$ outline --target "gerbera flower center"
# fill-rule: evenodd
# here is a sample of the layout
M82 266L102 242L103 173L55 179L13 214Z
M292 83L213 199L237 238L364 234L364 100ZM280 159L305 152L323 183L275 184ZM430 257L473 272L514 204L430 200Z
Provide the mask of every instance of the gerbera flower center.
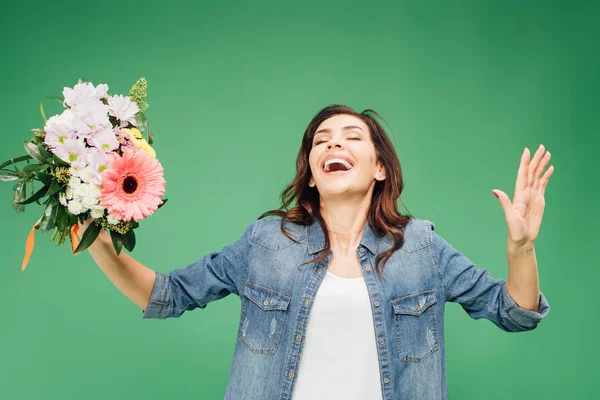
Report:
M127 176L123 181L123 191L128 194L134 193L137 189L138 188L138 184L137 179L133 176Z

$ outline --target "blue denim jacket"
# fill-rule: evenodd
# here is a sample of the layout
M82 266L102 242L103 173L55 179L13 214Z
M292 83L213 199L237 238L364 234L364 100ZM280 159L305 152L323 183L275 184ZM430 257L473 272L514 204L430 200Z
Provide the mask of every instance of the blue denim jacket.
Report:
M179 317L184 311L206 307L208 303L233 293L241 297L241 312L236 344L225 399L263 400L268 399L292 399L311 307L333 254L331 250L323 262L299 265L316 257L324 248L324 236L319 222L304 226L285 221L288 232L300 243L295 243L280 232L280 218L266 218L253 221L236 241L215 252L211 252L184 268L172 270L168 275L158 272L149 303L142 318L162 318ZM433 223L424 219L413 218L406 227L404 244L386 263L383 270L385 281L375 273L374 256L392 247L392 236L377 237L367 221L359 246L356 250L371 301L382 388L383 399L448 399L447 389L444 335L444 306L447 301L458 302L473 319L487 318L504 331L514 332L532 330L549 313L549 304L541 292L538 312L519 307L507 292L505 280L493 278L486 269L479 268L435 232Z

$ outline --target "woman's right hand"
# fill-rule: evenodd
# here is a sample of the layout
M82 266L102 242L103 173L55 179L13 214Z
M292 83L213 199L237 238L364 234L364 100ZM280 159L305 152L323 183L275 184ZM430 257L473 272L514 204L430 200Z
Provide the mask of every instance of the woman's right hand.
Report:
M76 237L77 235L79 241L81 241L82 236L86 229L93 223L95 219L90 217L91 218L86 219L82 224L78 219L77 226L78 224L78 229L76 232ZM95 242L109 240L110 242L110 237L108 233L103 229L101 229L99 234L98 236L92 245L92 246L97 243Z

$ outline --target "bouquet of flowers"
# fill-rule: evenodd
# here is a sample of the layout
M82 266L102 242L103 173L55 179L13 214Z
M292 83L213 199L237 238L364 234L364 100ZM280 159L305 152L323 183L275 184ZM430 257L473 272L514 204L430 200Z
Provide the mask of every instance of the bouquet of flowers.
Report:
M48 97L58 100L65 109L47 120L42 101L40 109L45 124L43 129L32 129L33 135L31 141L24 141L26 155L10 159L0 165L0 181L15 181L13 205L16 212L23 212L26 204L35 203L44 206L43 213L28 235L22 269L26 268L33 249L35 229L44 232L54 230L50 240L61 246L69 236L73 253L77 254L93 243L103 229L109 231L115 251L119 254L123 246L131 252L136 244L134 230L139 226L138 222L152 214L168 200L161 198L165 192L164 171L152 147L153 137L143 111L149 107L146 98L147 81L141 77L132 88L128 96L108 94L108 86L104 84L94 85L90 82L80 80L73 88L65 87L61 97ZM82 223L88 218L95 218L78 240L78 221ZM40 182L42 186L35 191L34 181ZM16 163L26 162L20 169Z

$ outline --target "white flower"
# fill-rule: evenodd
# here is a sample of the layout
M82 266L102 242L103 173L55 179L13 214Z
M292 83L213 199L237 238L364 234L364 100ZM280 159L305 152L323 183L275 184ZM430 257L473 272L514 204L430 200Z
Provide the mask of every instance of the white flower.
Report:
M75 114L74 125L78 136L88 138L101 131L108 128L112 128L108 115L108 106L97 100L93 100L82 104L74 110Z
M44 127L45 135L44 142L51 150L60 144L64 144L65 139L75 139L75 130L73 126L73 112L67 108L62 114L53 116L48 119Z
M87 142L104 152L111 152L114 150L118 149L119 145L120 145L115 135L115 134L111 128L104 128L91 136L91 137Z
M101 190L101 186L93 184L89 184L89 195L92 196L99 198L100 198Z
M79 81L72 89L64 86L63 93L64 100L63 105L67 105L73 108L92 100L98 100L102 98L105 98L108 91L108 86L105 84L100 84L96 87L90 82L83 82Z
M113 96L109 96L108 99L109 114L115 117L122 122L121 126L124 126L126 122L128 122L135 126L136 124L135 118L135 114L140 111L136 102L132 101L129 96L117 95Z
M80 170L80 174L79 176L82 181L86 183L90 183L95 175L96 175L96 173L92 167L88 165L88 166Z
M90 208L91 208L98 204L99 200L99 198L94 196L88 195L83 198L82 203L85 207Z
M85 144L82 138L76 139L66 139L63 144L58 144L54 150L56 155L67 163L72 164L80 165L84 160L83 156L84 156L86 150Z
M91 211L90 211L92 219L93 218L101 218L104 214L104 212L105 208L101 206L96 205L96 206L91 207Z
M107 217L107 219L108 223L114 225L118 224L119 220L118 218L110 214Z
M71 175L71 177L79 177L83 169L78 165L80 164L70 165L69 171Z
M68 188L75 188L81 184L81 180L77 177L75 176L71 176L68 183Z
M81 184L75 188L75 193L77 196L84 197L89 195L89 185L85 183L83 183Z
M68 200L69 198L69 200L73 198L73 190L71 186L70 185L66 187L65 194L65 195Z
M84 211L84 208L81 202L77 200L70 200L67 207L69 212L74 215L80 214L80 213Z
M68 206L67 197L65 193L61 192L60 194L59 192L59 200L60 204L66 207Z

